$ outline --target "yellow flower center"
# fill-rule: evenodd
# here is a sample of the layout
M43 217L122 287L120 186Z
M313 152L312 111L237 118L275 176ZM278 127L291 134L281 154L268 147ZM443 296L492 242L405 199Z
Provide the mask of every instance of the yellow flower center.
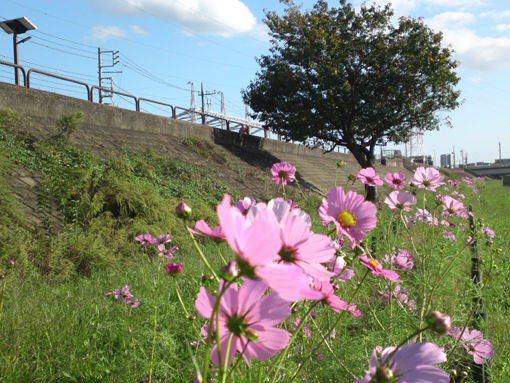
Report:
M344 210L337 217L340 224L344 227L351 227L356 225L356 219L353 214L350 213Z
M375 268L378 268L379 267L377 261L376 261L372 259L368 261L370 262L369 263Z

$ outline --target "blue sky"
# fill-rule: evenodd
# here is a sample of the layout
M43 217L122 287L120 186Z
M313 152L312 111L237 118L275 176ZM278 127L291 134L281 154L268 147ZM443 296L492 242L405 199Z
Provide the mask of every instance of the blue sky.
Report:
M0 0L0 20L26 16L38 29L29 33L33 39L19 45L21 65L75 78L95 86L98 82L97 49L119 51L119 63L109 70L123 72L109 74L113 79L115 89L141 97L157 100L186 108L190 106L192 81L198 91L202 82L206 92L224 92L227 114L244 118L241 90L254 79L258 66L254 58L266 53L270 46L266 28L262 21L265 9L282 13L284 8L277 0ZM425 154L440 156L454 149L459 160L461 148L467 154L468 162L481 161L492 162L499 157L499 141L502 158L510 158L510 4L504 0L392 0L396 20L400 16L422 17L433 30L444 32L444 45L452 45L461 64L458 70L461 80L458 87L462 93L463 105L449 114L454 128L443 127L439 132L426 132L423 139ZM39 75L33 78L33 86L46 90L86 98L82 88ZM0 31L0 60L13 61L12 37ZM217 94L206 97L210 111L220 112L221 95ZM13 82L12 69L0 65L0 81ZM135 108L125 99L114 97L113 103L122 107ZM307 0L303 2L303 9L311 8L314 2ZM105 54L102 60L107 64L111 57ZM338 6L338 1L329 1L331 7ZM358 7L361 2L356 0L352 3ZM147 111L156 111L147 105Z

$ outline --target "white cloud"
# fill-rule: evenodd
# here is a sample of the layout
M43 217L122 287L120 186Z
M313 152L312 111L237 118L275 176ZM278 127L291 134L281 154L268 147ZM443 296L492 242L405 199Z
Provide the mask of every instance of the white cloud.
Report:
M425 23L430 27L436 31L441 31L445 29L457 29L465 26L477 20L474 14L463 12L446 12L437 15L430 19L425 20Z
M239 0L124 0L84 0L99 11L119 16L142 16L154 18L154 16L170 23L174 23L193 33L209 34L230 37L242 33L247 33L257 26L257 21L255 17L247 6Z
M145 27L141 25L133 25L132 24L131 29L134 33L140 34L147 35L148 33L147 29Z
M501 32L504 31L505 31L510 29L510 24L500 24L495 27L491 29L494 29Z
M503 37L497 38L479 36L474 31L464 28L459 29L443 30L445 45L452 44L453 48L457 54L457 58L461 63L461 68L485 71L491 71L510 67L510 38Z
M498 12L493 11L481 13L481 16L484 17L490 17L494 19L500 19L510 17L510 10L507 10Z
M89 40L95 40L104 41L110 38L121 37L126 37L126 32L120 28L115 26L95 26L92 28L93 32L92 36L86 38Z

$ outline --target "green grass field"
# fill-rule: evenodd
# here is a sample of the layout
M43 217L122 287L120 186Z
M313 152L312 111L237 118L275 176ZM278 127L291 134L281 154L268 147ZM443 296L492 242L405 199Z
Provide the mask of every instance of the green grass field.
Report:
M239 196L232 190L188 164L157 158L153 154L127 153L109 160L101 160L61 143L40 143L6 129L5 125L0 134L0 217L0 274L5 275L0 281L0 382L192 382L197 365L203 366L204 345L195 345L201 338L196 334L205 322L196 312L194 303L201 285L215 291L216 285L202 278L208 271L191 242L182 223L173 212L176 202L184 196L193 208L192 226L197 219L204 219L213 226L217 223L214 207L226 192ZM471 278L472 248L465 245L469 232L464 219L448 229L457 237L456 243L443 237L443 227L418 223L410 230L383 204L378 215L378 226L366 240L377 260L399 249L406 249L417 255L414 269L399 273L417 307L413 310L392 300L383 307L379 291L396 286L383 278L373 278L357 260L348 266L357 274L349 283L340 283L337 295L356 304L364 318L337 314L323 303L301 302L294 304L291 316L279 326L296 335L285 357L280 360L278 355L266 362L253 360L249 370L241 361L228 379L234 382L351 382L364 376L373 348L397 344L422 328L424 311L438 310L451 316L455 326L472 325L473 297L482 295L487 321L476 324L494 346L495 356L486 362L484 373L488 382L507 383L510 378L510 286L510 223L510 188L504 188L500 181L486 181L477 195L464 185L456 189L467 196L463 203L472 206L476 222L482 227L488 225L497 233L491 243L479 236L477 251L482 261L483 284L474 288ZM7 181L10 169L20 165L47 175L39 196L42 217L51 207L58 211L60 222L44 221L34 227L21 213ZM423 332L420 336L443 347L449 357L447 363L440 365L457 382L467 373L464 382L475 382L472 359L461 346L456 347L452 337ZM172 261L184 263L183 271L175 280L164 271L165 258L157 258L155 249L142 248L133 238L143 233L175 235L173 243L180 247ZM327 233L316 211L321 202L317 195L297 201L311 215L314 233ZM104 294L128 284L140 307L131 308ZM197 239L215 270L223 265L215 243ZM427 209L434 211L433 193L418 191L418 207L427 195ZM227 261L235 256L225 242L218 247ZM63 172L68 176L61 183L55 175ZM9 259L15 260L14 268L7 268ZM298 319L305 325L295 330ZM179 294L187 312L182 311ZM311 309L314 315L304 316Z

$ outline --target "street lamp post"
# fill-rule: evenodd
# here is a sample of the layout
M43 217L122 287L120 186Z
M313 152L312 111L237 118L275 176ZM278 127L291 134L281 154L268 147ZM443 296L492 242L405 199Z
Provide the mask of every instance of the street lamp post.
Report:
M30 30L35 30L36 26L29 21L26 17L22 17L16 19L8 20L0 22L0 26L5 32L9 34L13 34L13 42L14 64L19 65L18 45L27 41L31 38L30 36L19 41L18 40L18 35L25 33ZM19 72L18 68L14 68L15 80L15 84L19 86Z

